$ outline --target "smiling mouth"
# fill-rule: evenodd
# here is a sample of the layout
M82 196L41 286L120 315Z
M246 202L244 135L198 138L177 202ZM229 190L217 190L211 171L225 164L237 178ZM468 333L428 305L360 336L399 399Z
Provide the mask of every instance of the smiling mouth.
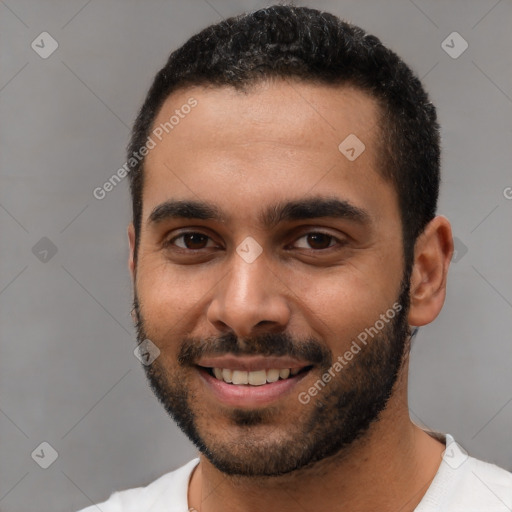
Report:
M260 386L276 382L280 380L285 380L290 379L300 374L304 374L310 371L314 367L310 364L309 366L292 368L260 370L252 371L238 370L234 370L226 368L211 368L198 366L199 369L205 371L211 376L222 382L237 386Z

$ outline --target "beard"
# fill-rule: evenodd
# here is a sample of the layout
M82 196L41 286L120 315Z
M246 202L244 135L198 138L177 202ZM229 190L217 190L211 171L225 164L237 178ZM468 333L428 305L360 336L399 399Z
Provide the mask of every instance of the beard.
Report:
M291 356L314 364L312 371L318 371L318 379L332 367L335 357L325 345L314 338L296 339L284 333L271 333L241 340L231 333L209 339L188 337L181 340L176 363L171 370L163 366L161 356L144 368L150 387L167 412L203 455L219 470L228 475L259 477L275 477L310 467L329 457L346 455L355 441L362 438L386 407L409 351L410 329L407 322L409 306L409 278L404 276L397 301L401 308L396 314L354 357L307 405L297 399L298 409L290 416L286 416L278 406L271 406L249 409L218 407L228 425L224 432L218 433L218 428L201 405L201 397L189 385L195 362L201 357L230 353L237 355ZM134 307L138 343L147 339L145 323L135 291ZM343 353L350 345L343 344ZM152 340L158 347L160 340ZM288 400L296 400L292 394Z

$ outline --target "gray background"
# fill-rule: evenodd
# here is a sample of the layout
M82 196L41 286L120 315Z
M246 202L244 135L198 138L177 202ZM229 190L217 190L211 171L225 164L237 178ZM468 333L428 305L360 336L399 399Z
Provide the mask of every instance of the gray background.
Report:
M143 371L133 353L135 341L130 318L131 288L127 267L127 225L131 216L127 183L120 184L100 202L91 194L124 163L129 129L153 77L170 52L198 30L229 15L267 5L262 1L197 0L184 2L172 1L71 0L64 1L0 0L1 76L0 80L1 148L0 230L1 234L0 277L1 352L0 363L0 508L3 512L70 511L106 499L113 490L143 485L188 461L195 453L189 442L175 427L147 387ZM503 191L512 186L511 157L512 84L510 60L512 7L511 1L374 1L323 1L304 3L334 12L375 34L407 60L423 80L438 108L443 134L443 185L439 211L451 220L458 243L458 261L452 265L446 306L436 322L420 331L413 347L410 394L411 416L417 422L454 435L470 453L512 470L512 341L511 203ZM48 469L41 469L30 455L43 440L52 444L59 457ZM42 59L30 46L42 31L48 31L60 46L48 59ZM441 42L455 30L469 43L469 48L455 60L441 48ZM53 256L47 242L43 237L49 238L58 251Z

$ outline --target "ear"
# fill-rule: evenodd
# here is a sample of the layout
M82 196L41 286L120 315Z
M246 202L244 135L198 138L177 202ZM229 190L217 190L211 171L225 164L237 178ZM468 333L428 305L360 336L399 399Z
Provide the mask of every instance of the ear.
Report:
M135 248L135 231L133 223L130 223L127 230L128 234L129 246L129 256L128 265L130 273L132 279L132 283L135 283L135 262L134 258Z
M437 216L427 225L424 231L418 238L415 245L413 267L411 277L410 298L411 296L410 308L408 317L409 325L422 326L432 322L438 315L441 310L445 300L448 268L453 254L453 241L450 223L445 217Z

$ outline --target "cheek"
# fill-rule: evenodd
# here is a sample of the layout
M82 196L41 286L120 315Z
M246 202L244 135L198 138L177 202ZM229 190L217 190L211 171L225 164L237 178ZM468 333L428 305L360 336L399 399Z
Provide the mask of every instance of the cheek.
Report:
M355 271L350 272L346 269L328 276L318 277L314 279L295 279L295 292L297 297L301 297L300 314L307 317L306 321L328 344L333 353L342 353L354 338L367 328L374 325L376 321L392 307L398 296L398 289L399 283L395 280L389 282L381 277L380 281L366 273Z
M148 258L140 266L137 278L137 291L148 337L159 341L160 349L165 348L165 345L190 333L200 314L205 292L213 287L215 283L208 275L197 276L197 268L193 277L190 272L175 272L168 263L154 260Z

